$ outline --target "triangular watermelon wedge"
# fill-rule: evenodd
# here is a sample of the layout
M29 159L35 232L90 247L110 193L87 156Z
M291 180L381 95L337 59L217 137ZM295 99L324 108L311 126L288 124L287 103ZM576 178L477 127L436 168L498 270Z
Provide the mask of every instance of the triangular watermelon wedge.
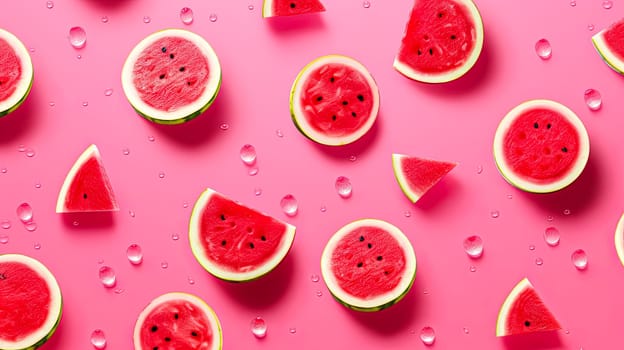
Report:
M414 204L431 188L436 184L458 164L453 162L440 161L399 154L392 154L392 160L393 168L396 180L404 193Z
M297 15L311 13L325 12L325 8L319 0L264 0L262 13L264 18L273 17Z
M559 323L541 299L528 279L524 277L513 289L507 297L500 310L498 316L496 330L496 336L500 337L504 336L524 334L538 332L561 330L561 327Z
M62 186L57 200L56 213L89 212L118 211L119 208L108 177L102 162L100 154L97 146L92 144L81 154L68 173Z

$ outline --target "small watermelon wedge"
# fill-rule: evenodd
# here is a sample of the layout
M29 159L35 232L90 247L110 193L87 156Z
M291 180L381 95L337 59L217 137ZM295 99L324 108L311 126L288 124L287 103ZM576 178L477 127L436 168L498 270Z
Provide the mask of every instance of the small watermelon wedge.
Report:
M434 160L400 154L392 154L392 162L394 174L397 181L404 194L414 203L415 203L447 174L458 165L457 163L451 162Z
M23 43L13 34L5 30L0 28L0 117L5 116L19 107L26 99L31 89L33 81L33 67L30 55Z
M504 336L517 335L537 332L561 330L561 327L559 323L541 299L528 279L524 278L515 286L505 300L499 311L496 328L496 336L500 337Z
M264 0L262 14L264 18L297 15L312 13L324 12L325 8L319 0Z
M597 33L592 38L592 42L595 48L602 58L612 69L621 74L624 74L624 17L622 19Z
M96 145L92 144L82 153L71 168L64 181L58 196L56 208L56 213L91 212L96 212L117 211L119 208L109 178L103 165L100 153Z
M295 227L239 203L209 188L202 193L196 202L191 215L189 227L189 239L192 251L196 259L209 273L223 280L235 282L243 282L252 280L262 277L278 266L286 256L292 246L295 236Z
M616 227L614 241L615 239L615 246L617 255L622 265L624 265L624 215L623 213L619 220Z
M139 315L135 325L133 337L135 350L152 350L156 349L163 350L173 349L196 350L222 350L222 334L220 322L216 314L208 304L196 295L180 292L170 292L157 297L150 302Z
M0 316L0 349L7 350L14 350L35 349L41 346L54 334L61 319L63 306L61 290L54 276L47 267L37 260L27 256L18 254L5 254L0 256Z

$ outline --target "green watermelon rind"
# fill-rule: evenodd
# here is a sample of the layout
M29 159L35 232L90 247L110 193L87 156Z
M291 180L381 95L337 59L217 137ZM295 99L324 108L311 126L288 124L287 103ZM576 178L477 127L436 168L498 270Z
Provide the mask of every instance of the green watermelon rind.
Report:
M274 14L273 9L273 5L275 1L276 0L263 0L263 4L262 13L263 18L269 18L278 16ZM309 13L315 13L313 12L306 12Z
M604 33L610 29L608 28L602 30L596 34L592 38L592 42L594 47L601 57L606 64L612 69L620 74L624 75L624 60L620 59L609 47L604 38Z
M590 145L589 136L583 123L579 117L570 109L564 105L555 101L544 99L535 99L526 101L516 106L504 116L496 130L493 145L493 154L495 162L499 172L507 182L519 189L532 193L552 193L563 189L572 184L582 173L588 161L590 152ZM550 183L539 183L531 181L520 176L515 173L506 162L504 154L504 139L506 132L516 118L526 111L535 108L545 108L558 112L570 122L578 134L579 138L579 151L576 163L572 166L567 175L557 180Z
M412 203L416 203L427 191L438 183L444 176L441 177L432 182L430 187L421 193L417 193L410 188L409 182L407 178L403 173L401 165L402 165L402 160L406 158L413 158L407 155L394 153L392 156L392 165L394 174L397 181L402 191L408 198ZM446 163L451 164L454 168L458 163L444 162L428 159L428 161L439 163Z
M298 74L292 86L290 94L290 111L291 117L298 131L307 138L322 145L333 146L343 146L355 142L365 135L373 126L378 115L380 104L379 90L376 81L365 66L355 59L348 56L337 54L332 54L319 57L307 64ZM300 103L295 103L300 101L301 90L308 75L324 65L333 63L344 64L357 71L364 76L369 84L374 100L371 113L367 121L358 131L346 136L334 137L326 135L310 126L306 118Z
M327 243L322 253L321 260L321 272L324 281L330 293L334 299L344 306L355 311L366 312L376 312L387 308L396 304L407 295L414 283L417 270L417 265L416 256L409 240L399 228L383 220L368 218L354 221L344 226L334 233ZM364 300L351 296L339 286L333 274L331 266L331 260L334 249L342 237L357 228L362 226L373 227L378 227L388 232L397 240L400 246L404 248L407 263L405 269L405 273L400 284L394 290L379 297L369 300Z
M393 67L400 73L406 77L413 80L425 83L435 84L442 83L446 83L458 79L471 70L478 60L482 52L484 40L484 28L482 18L479 10L473 0L453 0L457 3L464 6L468 11L475 26L475 45L470 55L464 64L450 71L442 73L422 73L402 62L397 55L394 60Z
M296 229L292 224L277 220L285 226L284 237L274 257L255 270L244 272L234 272L224 267L214 263L206 256L202 242L200 229L202 212L212 195L219 195L228 200L233 200L226 196L208 187L198 198L193 208L190 219L189 226L189 241L193 255L202 267L213 276L222 280L230 282L249 282L263 277L278 267L288 254L294 241ZM254 209L246 207L263 216L269 216ZM243 204L236 202L239 206L244 206Z
M621 264L624 266L624 212L620 218L617 224L614 237L614 243L617 255Z
M216 53L210 44L201 36L193 32L184 29L168 28L153 33L144 38L132 49L123 65L121 77L123 90L129 103L138 114L149 121L160 124L169 125L181 124L190 121L203 113L213 104L220 90L222 82L222 71L219 59ZM172 112L168 112L156 109L143 102L134 86L133 79L133 69L134 63L139 55L152 43L157 40L169 36L175 36L184 38L194 43L202 52L206 57L209 67L210 78L204 92L196 102Z
M34 79L34 70L31 58L29 52L22 42L13 34L1 28L0 29L0 38L4 39L15 51L22 63L22 78L13 95L6 102L0 102L0 117L4 117L17 109L26 99L28 97L32 87Z
M37 349L47 342L55 333L62 318L63 308L63 299L60 287L56 279L49 269L39 261L33 258L19 254L0 254L0 262L5 261L13 261L23 263L39 272L48 283L49 288L52 295L52 299L58 302L52 305L51 310L57 310L57 317L52 320L47 321L39 335L30 338L26 338L17 344L4 341L0 339L0 349L5 350L33 350Z
M155 298L142 310L137 319L133 333L133 341L135 350L153 350L151 349L143 349L141 346L141 342L140 333L143 322L153 309L158 306L169 301L183 300L189 302L198 307L202 310L212 326L213 334L218 336L212 339L215 341L212 347L206 350L222 350L223 340L222 327L219 319L215 311L201 298L193 294L185 292L168 292Z

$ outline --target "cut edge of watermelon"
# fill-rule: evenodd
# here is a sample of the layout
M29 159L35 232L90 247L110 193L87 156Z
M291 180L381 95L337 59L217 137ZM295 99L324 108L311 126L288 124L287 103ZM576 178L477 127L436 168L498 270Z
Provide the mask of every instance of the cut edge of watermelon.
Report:
M323 145L332 146L341 146L355 142L366 134L372 127L377 119L380 103L380 99L379 90L376 82L371 74L363 64L351 57L337 54L332 54L319 57L310 62L300 71L293 84L290 95L290 108L291 116L297 129L305 136L311 140ZM364 125L362 125L358 131L348 136L342 136L336 137L328 136L314 129L308 122L300 103L296 102L301 100L301 94L303 86L300 82L305 82L310 74L324 65L333 63L343 64L352 68L360 73L366 80L370 86L374 101L370 116Z
M291 248L295 237L296 227L288 223L278 220L286 229L284 236L273 258L272 258L257 269L245 272L233 272L211 262L206 255L201 241L200 228L202 210L214 194L220 195L229 200L231 199L208 187L199 197L194 206L191 215L189 226L189 241L192 252L196 259L204 269L214 276L222 280L232 282L246 282L261 278L273 270L284 260ZM267 215L252 208L246 207L262 215ZM239 205L244 206L242 203L236 202Z
M140 41L131 51L124 63L121 76L122 83L122 87L127 98L131 105L139 115L153 122L160 124L178 124L186 122L198 116L207 110L215 100L220 89L222 78L222 71L219 59L216 53L210 44L200 35L185 29L169 28L152 33ZM209 73L210 77L203 93L195 102L180 108L172 112L168 112L157 109L145 103L141 98L133 83L133 70L134 64L141 53L155 41L168 36L175 36L184 38L194 43L206 57L209 67Z
M471 70L478 60L482 52L484 40L484 28L482 18L479 10L473 0L456 0L454 1L465 6L472 18L475 26L475 45L470 55L464 64L448 72L435 74L426 73L422 73L414 69L399 59L398 55L394 58L393 66L398 72L411 79L419 82L435 84L449 82L458 79Z
M50 270L41 262L33 258L19 254L0 254L0 262L18 262L26 265L35 271L46 281L49 288L50 288L51 302L47 318L42 327L31 335L18 342L7 342L0 339L0 349L12 350L27 349L36 349L50 339L55 332L59 324L62 317L63 301L60 287L56 279Z
M263 3L262 14L263 18L269 18L278 16L274 13L273 9L273 5L275 1L276 0L264 0ZM307 12L310 13L316 13L325 11L324 5L322 11Z
M141 328L146 318L154 308L166 302L174 300L182 300L187 301L199 307L204 313L208 319L213 330L215 330L212 347L206 350L221 350L222 348L223 339L222 328L218 317L214 310L201 298L193 294L185 292L168 292L157 297L150 302L140 313L135 324L133 335L133 342L136 350L152 350L150 349L143 349L141 346L141 340L140 336Z
M545 99L535 99L526 101L518 105L505 115L497 128L494 139L493 146L493 153L495 162L500 173L507 182L516 187L527 192L538 193L549 193L558 191L572 184L581 174L585 168L589 158L590 148L590 143L587 131L581 119L570 109L561 103ZM516 118L526 111L534 108L546 108L557 112L570 122L578 133L579 139L579 152L577 160L570 170L568 174L553 182L540 184L525 179L515 173L507 163L504 153L504 139L507 131Z
M615 232L615 236L614 236L616 252L619 259L622 265L624 266L624 212L618 221L617 226Z
M604 33L610 29L608 28L602 30L598 33L593 36L592 41L594 47L597 51L605 63L611 68L615 71L619 73L624 75L624 61L617 56L609 47L604 38Z
M441 181L445 174L432 183L431 186L422 193L418 193L410 189L409 181L401 169L402 160L406 158L413 158L407 155L394 153L392 156L392 161L393 171L396 179L402 191L408 198L412 203L415 203L431 188ZM441 163L446 163L453 166L449 171L453 169L458 164L453 162L442 162L435 160L429 160L431 161Z
M376 312L394 305L405 297L411 288L415 280L417 268L416 256L411 243L404 233L397 227L385 221L377 219L367 218L354 221L340 228L329 240L322 253L321 260L321 273L330 293L341 304L350 309L365 312ZM340 287L332 271L331 265L332 255L337 245L344 236L356 228L362 226L367 226L378 227L386 231L395 238L400 246L404 248L405 256L406 260L405 273L401 281L393 291L389 292L368 300L352 297Z
M56 213L70 213L75 211L68 210L65 204L67 194L72 183L77 173L88 159L95 157L100 165L102 164L100 152L95 144L91 144L87 148L79 157L72 166L63 183L57 199L56 209ZM111 186L107 176L104 172L104 180L109 186L110 190L109 194L113 205L113 209L102 210L102 212L114 211L118 211L119 208Z
M28 50L20 39L10 32L0 28L0 38L4 39L14 50L21 62L22 72L20 81L17 86L15 92L6 100L0 103L0 118L16 110L27 98L32 87L34 76L34 70L31 57Z

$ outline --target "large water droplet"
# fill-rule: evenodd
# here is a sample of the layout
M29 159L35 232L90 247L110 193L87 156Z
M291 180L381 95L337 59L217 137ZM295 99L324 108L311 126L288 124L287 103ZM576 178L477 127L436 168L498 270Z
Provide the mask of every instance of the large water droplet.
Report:
M553 246L553 247L558 245L560 241L560 234L559 230L555 227L549 227L545 229L544 233L544 237L545 241L549 246Z
M370 1L366 0L364 2L363 0L362 6L365 8L370 8L371 4Z
M251 320L250 327L250 329L253 335L258 338L264 338L266 335L267 329L267 325L265 321L262 317L258 316Z
M216 14L213 13L209 15L209 18L210 22L214 22L213 23L217 21L218 17Z
M463 243L464 248L466 253L472 258L478 258L482 256L483 252L483 241L481 237L477 235L473 235L466 238Z
M101 282L105 287L110 288L114 287L116 284L116 276L115 272L112 267L106 266L102 266L99 270L99 277Z
M435 341L435 332L433 328L429 326L425 326L427 327L422 328L420 334L420 338L422 342L426 345L432 345Z
M142 248L137 244L132 244L128 246L126 253L128 259L130 263L134 265L138 265L142 263L143 257Z
M297 214L298 210L298 203L296 199L292 194L288 194L281 199L280 204L281 207L284 213L289 216L294 216Z
M87 37L86 36L86 31L81 27L78 26L70 28L69 35L70 44L75 48L78 49L83 48L86 44Z
M543 60L547 60L551 58L552 54L552 48L550 42L546 39L542 38L536 42L535 47L536 54Z
M240 157L243 162L244 163L248 165L253 165L256 161L256 155L257 157L256 151L254 146L249 144L246 144L241 147L240 152Z
M0 227L3 229L10 229L11 227L11 221L6 219L1 221L0 222Z
M0 235L0 244L7 244L9 241L9 236L7 235Z
M49 0L46 2L46 6L48 9L52 9L54 6L54 2L50 0Z
M588 262L588 258L586 252L582 249L577 249L572 253L571 258L572 261L575 267L579 270L584 270L587 268Z
M602 3L602 7L605 9L611 9L613 6L613 2L610 0L604 0Z
M338 176L335 182L335 188L339 196L343 198L347 198L351 196L352 192L352 185L349 178L342 176Z
M189 25L193 22L194 18L194 14L192 9L188 7L183 7L180 11L180 15L179 15L181 20L183 24Z
M570 4L571 7L575 7L577 5L576 0L570 0L569 4Z
M602 104L602 100L600 92L594 89L587 89L584 93L584 100L589 109L593 111L596 111L600 109Z
M27 203L22 203L17 207L16 212L17 215L20 220L24 223L28 223L32 221L33 219L33 210L31 206Z
M101 329L97 329L92 332L90 340L94 348L99 350L107 348L106 347L106 339L105 334Z

